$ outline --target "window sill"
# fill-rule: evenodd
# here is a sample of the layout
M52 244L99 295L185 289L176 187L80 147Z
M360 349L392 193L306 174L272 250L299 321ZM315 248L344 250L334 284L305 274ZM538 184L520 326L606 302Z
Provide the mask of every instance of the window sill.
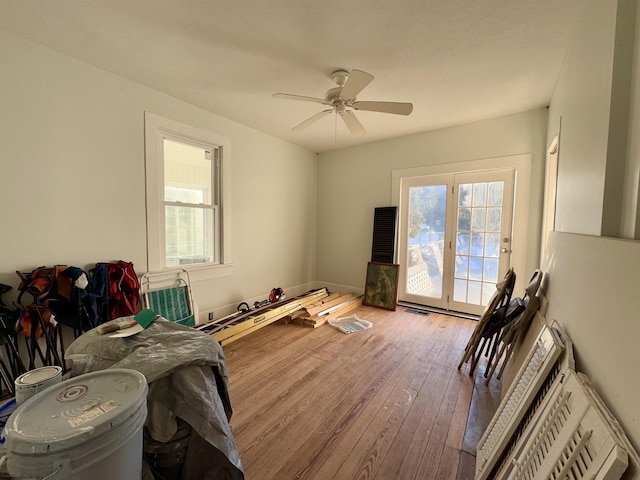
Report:
M196 282L209 280L219 278L228 277L232 275L233 263L228 264L214 265L183 265L179 267L189 271L189 276L192 282ZM168 271L171 268L167 268Z

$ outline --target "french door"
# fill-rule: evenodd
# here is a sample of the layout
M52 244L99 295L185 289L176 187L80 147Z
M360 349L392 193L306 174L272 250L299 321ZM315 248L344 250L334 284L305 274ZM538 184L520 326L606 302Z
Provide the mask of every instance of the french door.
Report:
M481 313L496 289L496 285L504 276L510 265L514 174L513 168L487 171L405 178L401 181L399 248L400 277L398 299L406 302L477 315Z

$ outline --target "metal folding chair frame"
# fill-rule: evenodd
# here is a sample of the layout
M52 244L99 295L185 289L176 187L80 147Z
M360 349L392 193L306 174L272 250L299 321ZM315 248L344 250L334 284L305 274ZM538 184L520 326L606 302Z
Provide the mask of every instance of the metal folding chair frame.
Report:
M147 272L141 278L140 282L141 294L144 306L172 322L194 327L196 321L196 307L192 297L191 284L189 273L186 269L177 268L160 272Z

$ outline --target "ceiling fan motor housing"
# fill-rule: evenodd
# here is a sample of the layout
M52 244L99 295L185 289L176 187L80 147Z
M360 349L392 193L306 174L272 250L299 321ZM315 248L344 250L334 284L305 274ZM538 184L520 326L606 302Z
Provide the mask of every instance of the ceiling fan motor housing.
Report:
M343 89L343 87L339 86L341 87L335 87L331 89L326 92L325 97L326 101L335 106L336 103L340 103L342 99L341 98L341 93Z
M349 72L345 70L338 70L336 71L335 71L331 74L331 78L335 83L341 87L345 84L349 76Z

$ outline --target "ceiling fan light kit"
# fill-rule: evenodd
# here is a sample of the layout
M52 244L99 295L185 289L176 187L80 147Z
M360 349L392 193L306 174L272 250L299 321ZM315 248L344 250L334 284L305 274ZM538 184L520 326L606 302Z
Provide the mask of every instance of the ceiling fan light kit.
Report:
M320 119L334 112L341 117L352 136L364 135L367 131L355 115L354 110L371 111L401 115L408 115L413 111L412 103L369 101L356 101L357 95L375 78L371 74L355 69L350 72L343 70L334 71L329 77L339 86L330 89L326 92L324 98L320 98L282 93L273 94L274 98L313 102L332 107L316 114L294 127L294 131L298 132L302 131Z

